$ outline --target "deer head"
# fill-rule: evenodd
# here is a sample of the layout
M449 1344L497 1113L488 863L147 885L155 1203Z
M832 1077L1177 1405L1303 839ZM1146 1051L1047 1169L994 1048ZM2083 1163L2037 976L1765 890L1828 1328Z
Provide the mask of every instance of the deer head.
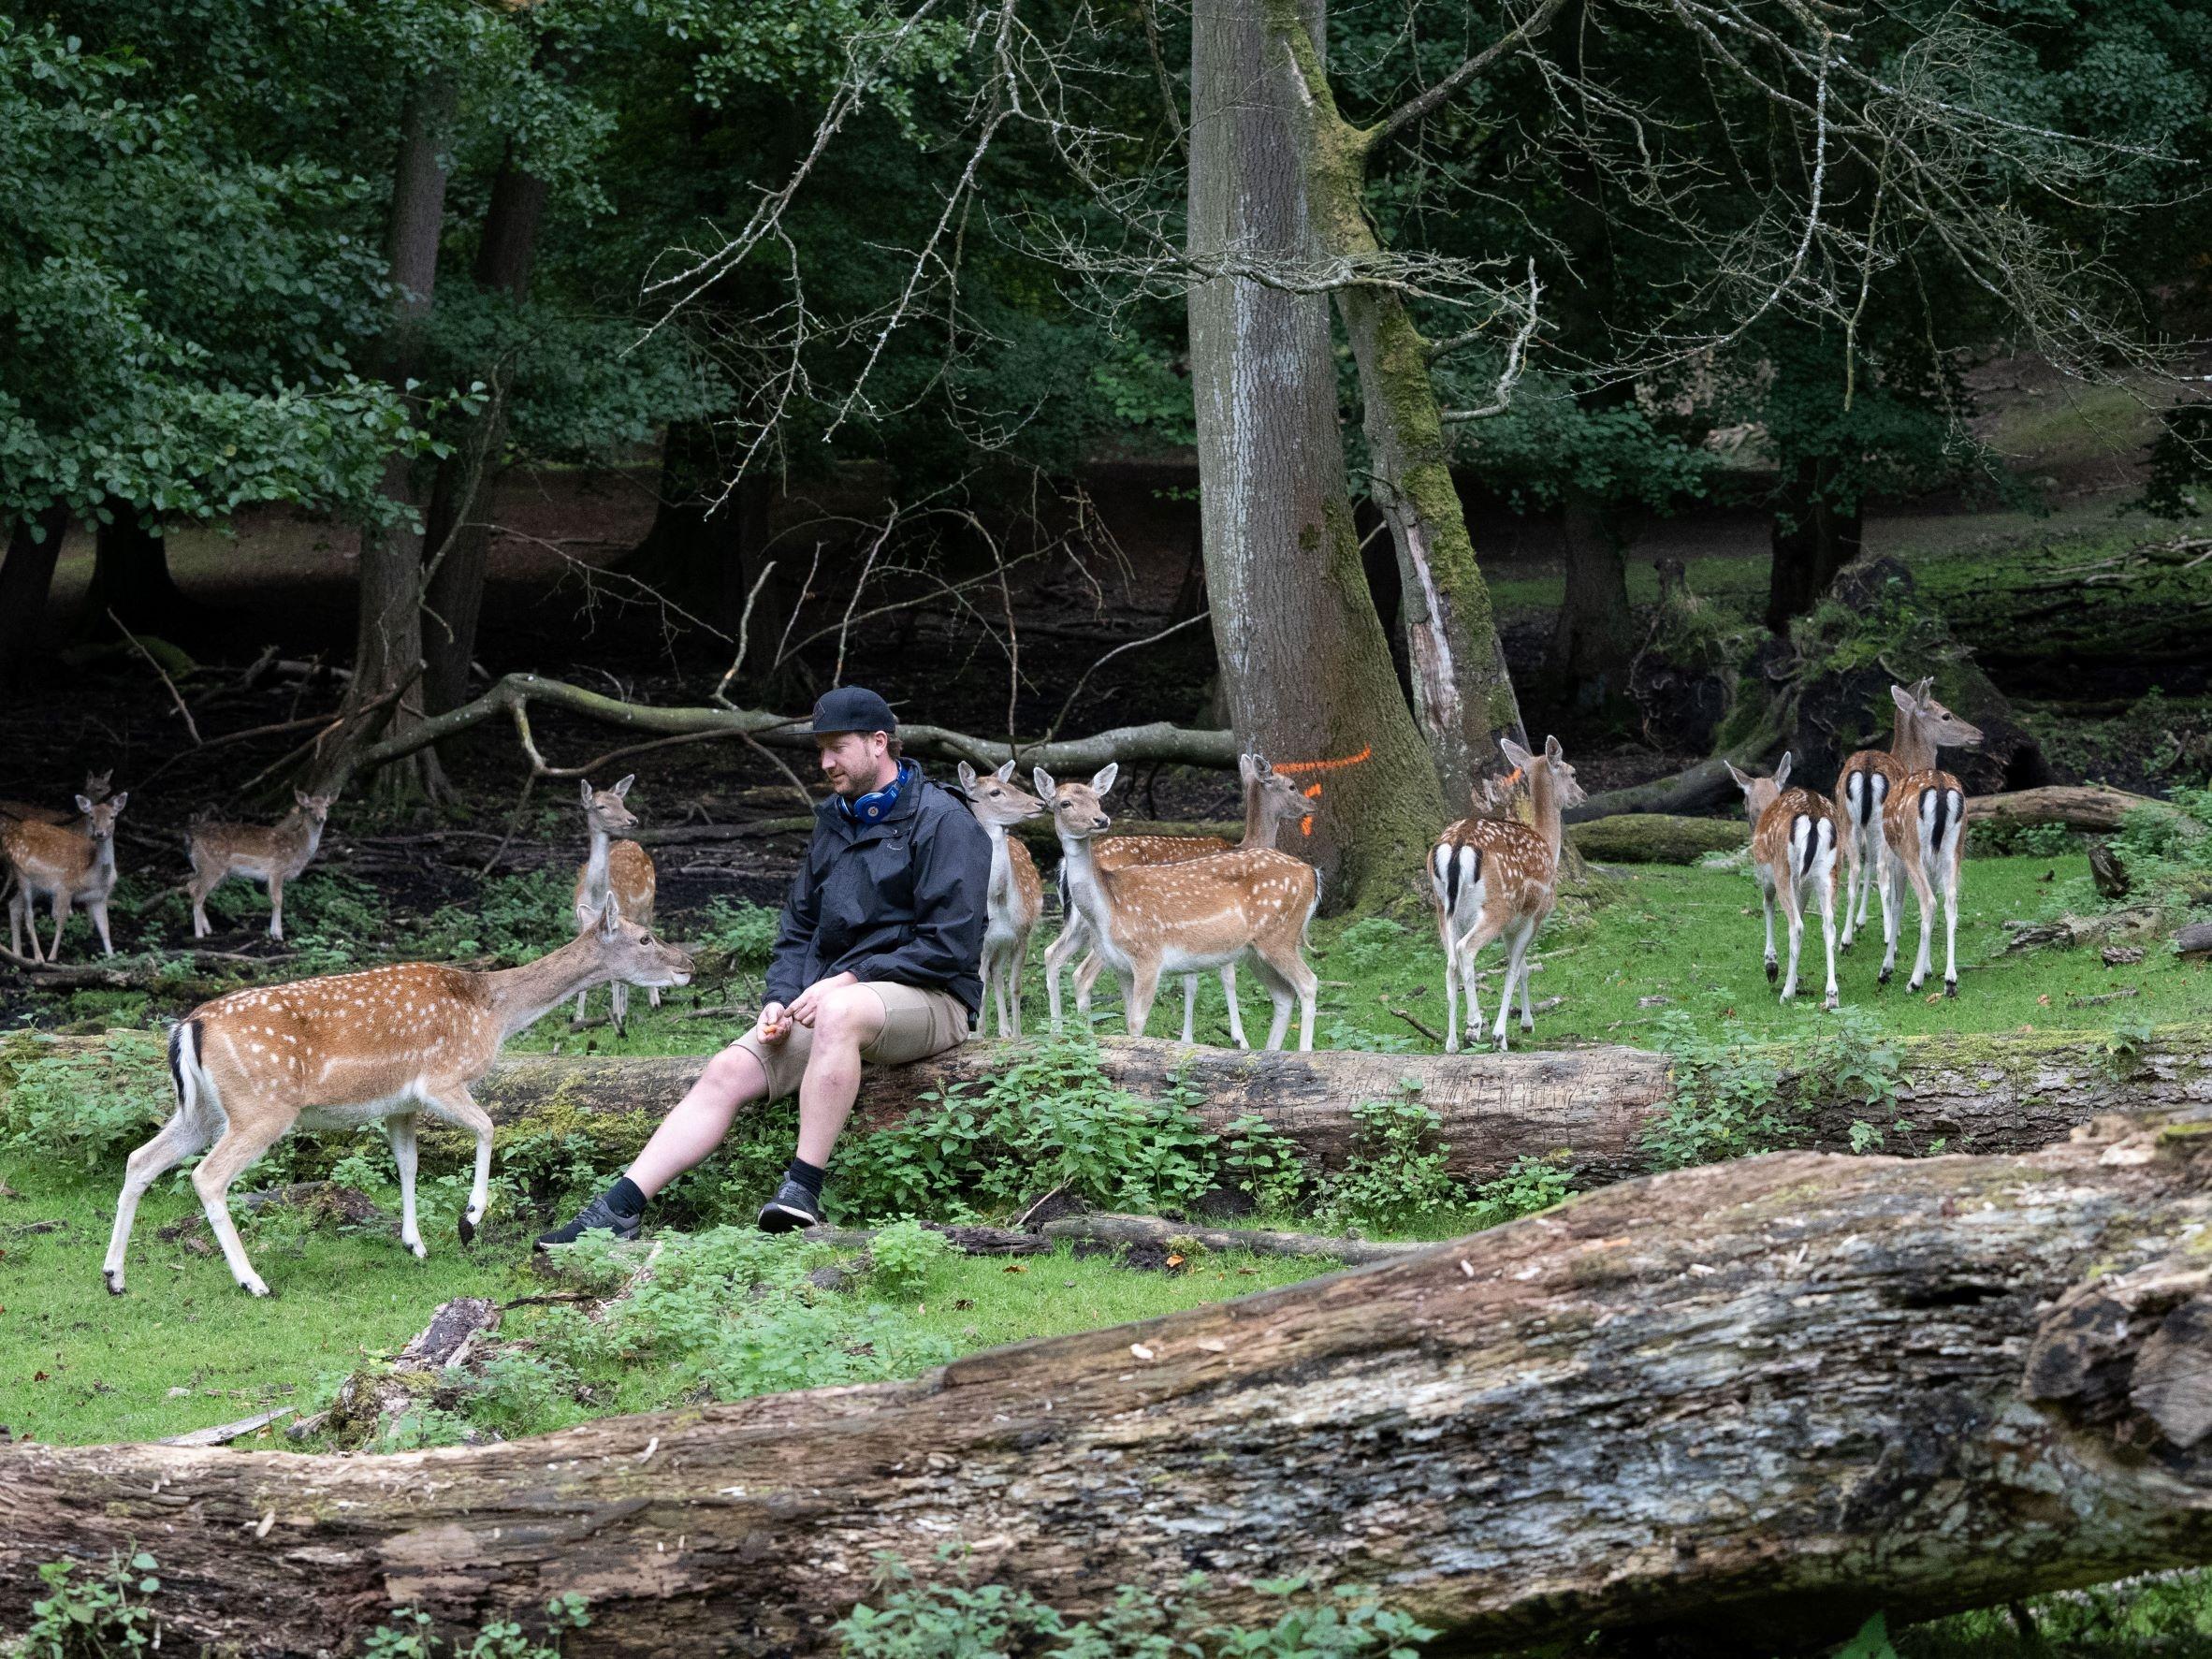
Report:
M1275 771L1263 754L1251 753L1239 756L1239 770L1249 799L1256 789L1262 826L1271 829L1276 824L1300 818L1311 808L1307 796L1288 775Z
M1743 793L1750 822L1755 827L1768 807L1772 806L1785 787L1792 768L1793 756L1785 751L1772 778L1760 778L1745 774L1730 763L1726 763L1729 773Z
M581 802L589 827L593 831L612 836L636 827L639 821L625 805L624 798L634 781L634 774L624 777L609 790L594 791L587 780L581 780Z
M968 762L961 762L956 768L958 782L979 822L986 825L1011 825L1045 811L1042 802L1011 781L1015 762L1011 759L994 772L980 775Z
M128 796L126 792L96 804L87 793L75 796L75 804L86 819L83 834L95 845L112 839L115 822L127 802Z
M107 800L111 793L112 767L107 771L95 773L88 771L85 778L83 794L95 802Z
M658 939L648 928L621 918L618 904L610 897L603 910L582 913L578 943L588 941L591 957L606 978L640 987L666 987L687 983L693 971L693 958L681 948Z
M1891 695L1900 716L1915 720L1922 737L1934 748L1978 749L1984 741L1984 732L1949 710L1933 697L1931 677L1923 679L1911 689L1893 684Z
M1587 798L1585 791L1575 781L1575 768L1566 763L1556 736L1548 736L1542 755L1534 754L1507 737L1498 739L1501 751L1515 769L1529 779L1531 793L1535 793L1540 767L1549 781L1557 808L1563 809L1579 804Z
M331 794L315 795L295 789L295 806L297 810L305 816L311 829L319 832L325 825L335 796Z
M1072 781L1056 784L1049 772L1040 766L1033 770L1033 781L1041 802L1049 802L1055 828L1064 840L1084 841L1110 827L1112 820L1100 807L1100 798L1110 791L1118 774L1118 763L1110 763L1085 784Z

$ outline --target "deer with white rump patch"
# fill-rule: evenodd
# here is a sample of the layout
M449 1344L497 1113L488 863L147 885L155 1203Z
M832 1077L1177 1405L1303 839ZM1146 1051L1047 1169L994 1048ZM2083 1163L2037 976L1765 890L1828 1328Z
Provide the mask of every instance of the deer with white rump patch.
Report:
M1448 826L1433 850L1429 865L1441 944L1445 954L1448 1001L1447 1053L1460 1048L1458 1004L1463 982L1467 1000L1467 1039L1479 1043L1483 1018L1475 974L1475 958L1493 939L1504 939L1508 955L1492 1038L1500 1053L1507 1049L1506 1028L1516 982L1521 993L1521 1028L1533 1031L1527 961L1529 946L1556 904L1556 876L1563 836L1562 810L1586 798L1554 737L1549 737L1543 754L1535 755L1508 738L1500 738L1500 749L1529 787L1534 824L1509 817L1472 816ZM1510 788L1476 786L1473 798L1510 808Z
M1935 768L1941 748L1978 749L1985 737L1980 729L1962 720L1931 696L1931 676L1909 689L1893 683L1891 692L1897 718L1889 751L1870 749L1853 752L1838 776L1835 805L1843 838L1846 874L1841 948L1849 949L1857 931L1865 926L1884 868L1885 819L1887 805L1910 775Z
M1303 816L1309 802L1288 774L1275 771L1263 754L1252 753L1238 756L1244 803L1244 831L1236 845L1215 836L1122 835L1096 837L1091 851L1099 870L1116 870L1137 865L1168 865L1207 857L1236 849L1273 849L1282 824ZM1059 972L1070 957L1087 951L1074 973L1075 998L1079 1023L1088 1030L1092 989L1103 967L1081 913L1069 904L1066 927L1047 951L1048 993L1053 1030L1061 1028ZM1236 989L1236 966L1232 961L1219 968L1232 1044L1240 1049L1247 1047ZM1193 1043L1198 975L1184 974L1185 1006L1181 1041Z
M612 902L623 916L649 929L654 922L657 877L649 853L634 839L614 840L616 834L637 827L639 821L624 801L634 780L634 774L623 777L611 790L594 792L587 779L581 782L581 801L590 840L587 861L579 867L574 894L575 912L579 928ZM617 979L610 989L612 1023L618 1035L626 1034L628 985ZM579 1025L584 1019L588 992L578 992L574 1018ZM650 1006L659 1007L659 989L648 992Z
M473 1188L458 1228L463 1244L471 1241L486 1211L494 1125L470 1091L488 1073L505 1041L581 989L611 980L646 986L682 984L692 971L690 955L610 909L593 917L573 941L519 968L482 973L427 964L401 964L232 993L200 1006L171 1030L167 1053L179 1107L163 1130L131 1155L103 1271L110 1293L124 1290L124 1259L138 1200L154 1180L186 1157L208 1151L191 1179L236 1283L255 1296L269 1293L242 1249L227 1208L226 1193L240 1173L293 1128L347 1130L381 1121L395 1156L401 1191L401 1244L419 1259L427 1254L417 1228L415 1194L418 1121L423 1113L472 1131L477 1142Z
M1249 953L1274 1008L1267 1047L1279 1050L1286 1037L1293 997L1301 1011L1301 1050L1311 1050L1317 979L1302 958L1305 932L1318 902L1318 873L1302 860L1267 849L1237 849L1174 864L1100 868L1092 841L1112 823L1099 803L1118 774L1112 763L1086 783L1057 783L1041 767L1033 773L1038 795L1050 804L1061 847L1070 904L1081 914L1099 956L1120 982L1128 1033L1142 1036L1163 972L1190 973L1226 966Z
M1765 911L1765 970L1771 985L1779 975L1774 936L1774 909L1779 898L1788 931L1788 968L1780 992L1782 1001L1792 1001L1796 993L1806 903L1809 899L1820 909L1827 969L1824 1007L1832 1011L1840 1005L1835 968L1837 941L1833 911L1837 880L1838 817L1829 800L1804 788L1786 788L1793 758L1785 752L1772 778L1754 778L1728 763L1728 770L1742 792L1753 828L1752 859Z
M14 883L8 896L11 950L21 955L27 927L32 960L57 959L62 935L73 903L84 904L107 955L114 954L107 906L118 878L113 839L115 822L129 798L125 793L95 804L89 796L79 794L76 803L85 826L82 830L49 822L11 819L0 820L0 851ZM40 895L51 895L54 930L52 950L41 955L34 910Z
M997 1011L998 1037L1019 1039L1021 1024L1020 985L1029 939L1041 911L1041 882L1027 846L1008 834L1011 826L1045 810L1041 802L1011 781L1015 762L1011 758L993 773L979 775L968 762L958 763L957 778L977 820L991 839L992 856L987 898L987 920L982 955L982 976Z
M283 888L302 872L317 851L334 796L310 794L295 789L295 808L270 828L201 819L194 821L187 833L187 851L194 868L187 889L192 905L195 938L207 937L212 930L204 908L206 898L230 876L237 875L264 883L270 894L271 912L269 933L271 939L283 940Z
M1915 963L1907 986L1917 992L1930 972L1931 935L1936 896L1940 894L1944 910L1946 961L1943 995L1957 997L1956 934L1963 850L1966 837L1965 798L1960 779L1946 771L1930 768L1913 772L1902 780L1885 805L1881 880L1885 949L1878 982L1886 984L1892 976L1902 919L1903 891L1909 881L1917 901L1921 924Z

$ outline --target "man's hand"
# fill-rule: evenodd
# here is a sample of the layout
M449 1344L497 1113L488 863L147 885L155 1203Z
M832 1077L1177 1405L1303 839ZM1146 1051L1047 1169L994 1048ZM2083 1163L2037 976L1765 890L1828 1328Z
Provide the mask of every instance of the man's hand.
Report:
M789 1035L793 1025L792 1012L782 1004L771 1001L763 1006L756 1027L757 1033L764 1041L773 1042L780 1041Z
M786 1010L787 1018L810 1028L814 1026L823 1000L831 991L859 982L857 974L848 971L818 982L807 988Z

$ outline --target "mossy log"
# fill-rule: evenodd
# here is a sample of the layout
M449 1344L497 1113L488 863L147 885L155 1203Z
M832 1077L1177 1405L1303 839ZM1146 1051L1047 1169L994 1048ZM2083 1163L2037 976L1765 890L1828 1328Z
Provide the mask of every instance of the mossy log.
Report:
M2091 1132L2031 1155L1903 1160L1788 1153L1619 1185L1538 1216L1404 1259L1130 1325L982 1352L905 1383L835 1388L594 1423L512 1444L354 1459L146 1446L0 1446L0 1627L23 1623L43 1561L154 1554L166 1640L255 1654L349 1651L394 1606L420 1607L451 1627L534 1616L551 1595L582 1593L596 1615L572 1653L831 1653L834 1622L870 1595L882 1552L934 1579L950 1546L968 1582L1012 1584L1072 1612L1099 1609L1120 1585L1177 1593L1222 1623L1273 1620L1265 1579L1365 1585L1439 1629L1447 1651L1483 1653L1606 1634L1705 1652L1795 1652L1841 1638L1876 1609L1899 1622L2212 1558L2212 1135L2106 1119Z
M1357 1142L1359 1104L1411 1090L1437 1116L1452 1175L1471 1185L1504 1175L1520 1159L1565 1154L1584 1186L1624 1179L1651 1169L1647 1142L1675 1090L1673 1064L1664 1054L1619 1046L1455 1055L1325 1051L1262 1054L1124 1037L1099 1042L1101 1069L1116 1085L1151 1099L1178 1085L1196 1094L1195 1115L1217 1131L1244 1114L1260 1115L1285 1133L1316 1169L1338 1168ZM1799 1074L1800 1056L1786 1046L1746 1054L1745 1065L1772 1067L1809 1148L1847 1149L1859 1119L1909 1120L1913 1131L1890 1150L2025 1150L2061 1140L2073 1127L2109 1111L2212 1112L2212 1033L2198 1024L2161 1027L2141 1049L2117 1059L2094 1033L2068 1030L1896 1038L1898 1099L1893 1110L1829 1099L1825 1078ZM697 1078L706 1056L566 1056L522 1055L502 1060L474 1093L504 1131L584 1132L611 1157L632 1153ZM866 1070L854 1124L861 1132L893 1126L946 1088L984 1084L1006 1062L1001 1044L975 1041L927 1062ZM36 1055L96 1052L106 1039L43 1038L18 1043L7 1056L19 1068Z
M1676 816L1664 813L1629 813L1567 825L1566 841L1585 857L1597 863L1691 865L1707 852L1734 851L1748 844L1751 830L1744 820Z
M1969 797L1967 804L1968 821L2007 827L2055 824L2088 832L2117 831L2131 813L2145 812L2154 815L2174 815L2176 809L2168 803L2103 785L2053 786Z

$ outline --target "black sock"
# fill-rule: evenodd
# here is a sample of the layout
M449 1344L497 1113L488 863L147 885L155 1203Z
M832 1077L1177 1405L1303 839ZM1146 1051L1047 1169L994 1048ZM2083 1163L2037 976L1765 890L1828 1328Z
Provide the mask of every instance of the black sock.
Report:
M820 1199L826 1174L826 1169L813 1165L794 1157L788 1166L786 1178L802 1186L813 1198Z
M618 1215L628 1218L641 1215L647 1201L641 1189L628 1177L624 1176L608 1188L604 1197L609 1208Z

